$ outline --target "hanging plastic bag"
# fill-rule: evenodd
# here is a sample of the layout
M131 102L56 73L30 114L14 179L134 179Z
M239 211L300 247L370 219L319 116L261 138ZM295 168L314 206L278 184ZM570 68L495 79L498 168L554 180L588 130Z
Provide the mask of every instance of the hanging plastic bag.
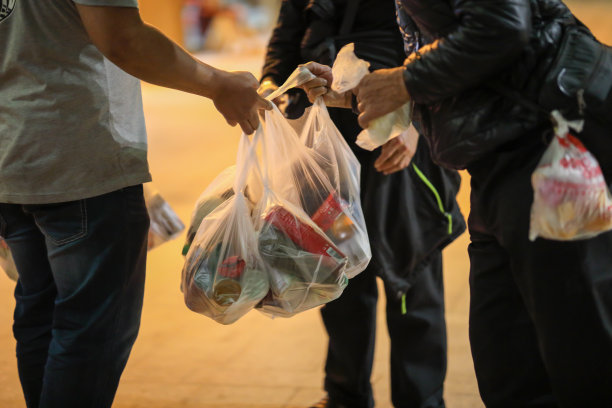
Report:
M367 129L365 129L358 135L356 144L362 148L371 151L383 145L388 141L398 136L409 129L412 118L412 112L413 104L410 102L405 104L397 110L372 121ZM340 50L332 67L333 82L331 89L339 93L344 93L353 89L358 86L361 81L369 72L369 63L358 58L354 52L354 42L346 45Z
M200 196L197 201L191 217L190 226L187 232L185 241L181 255L187 255L192 242L203 219L215 209L234 195L233 185L236 175L236 165L232 165L221 172L208 186ZM252 206L258 201L261 196L261 190L260 183L249 177L249 181L244 192L245 196ZM250 175L254 174L251 171Z
M311 151L303 143L276 107L265 114L263 142L264 184L264 195L254 212L254 218L259 234L259 249L267 268L270 284L270 292L258 307L268 315L288 317L338 298L348 283L346 274L347 258L311 218L325 202L333 190L328 179L311 155Z
M10 250L5 240L0 237L0 266L11 280L18 281L19 275Z
M361 166L354 154L331 119L322 98L316 98L300 137L303 143L321 156L324 160L320 161L321 167L331 183L333 188L329 195L312 216L312 220L323 230L332 241L348 257L347 276L351 279L366 268L371 258L371 251L360 199L360 172Z
M243 133L238 153L232 195L204 217L187 254L182 276L182 288L186 305L189 309L207 316L222 324L231 324L249 311L268 293L269 285L263 262L259 254L257 237L251 217L252 206L245 194L246 183L248 175L256 158L254 148Z
M583 121L573 122L566 121L559 112L555 111L552 115L556 123L555 136L543 156L532 176L532 183L534 191L534 200L531 211L531 220L529 237L532 241L539 237L555 240L574 240L590 238L612 229L612 198L600 167L596 159L570 131L582 132Z
M186 227L175 212L154 187L150 183L143 186L145 201L150 220L150 225L148 239L148 251L179 236Z

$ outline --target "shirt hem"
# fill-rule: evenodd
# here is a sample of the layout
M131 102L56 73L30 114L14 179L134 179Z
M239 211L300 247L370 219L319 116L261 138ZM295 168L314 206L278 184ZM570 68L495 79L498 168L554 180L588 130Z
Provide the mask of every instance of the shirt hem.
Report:
M27 205L34 204L51 204L86 199L106 194L118 190L135 185L142 184L152 181L150 173L131 176L133 177L124 177L119 180L99 185L98 188L89 188L81 190L72 190L68 192L59 192L36 194L18 194L0 193L0 203L13 204L23 204Z

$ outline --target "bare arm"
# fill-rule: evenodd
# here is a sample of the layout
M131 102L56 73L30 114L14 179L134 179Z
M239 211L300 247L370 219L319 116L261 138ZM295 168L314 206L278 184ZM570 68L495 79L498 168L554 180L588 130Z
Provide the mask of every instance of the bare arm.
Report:
M142 21L138 9L126 7L88 6L76 4L83 23L94 45L111 61L129 74L150 83L199 95L212 99L216 107L231 126L239 124L246 133L250 134L256 129L259 122L257 110L269 108L269 104L256 93L258 82L249 72L228 72L214 68L197 60L158 30Z

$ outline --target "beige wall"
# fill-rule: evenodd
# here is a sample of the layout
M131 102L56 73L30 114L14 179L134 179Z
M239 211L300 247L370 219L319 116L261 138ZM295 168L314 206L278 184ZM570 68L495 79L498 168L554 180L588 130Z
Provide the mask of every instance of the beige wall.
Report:
M160 29L164 33L174 40L181 44L183 43L182 38L181 19L180 14L183 0L139 0L141 15L144 21L153 25Z

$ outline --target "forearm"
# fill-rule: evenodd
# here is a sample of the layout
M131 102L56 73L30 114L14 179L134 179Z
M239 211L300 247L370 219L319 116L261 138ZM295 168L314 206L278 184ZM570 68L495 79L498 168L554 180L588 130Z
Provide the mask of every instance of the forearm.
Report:
M105 56L126 72L149 83L211 98L215 96L218 91L218 86L223 72L196 59L158 30L145 22L130 31L129 38L125 38L122 47L114 47Z

